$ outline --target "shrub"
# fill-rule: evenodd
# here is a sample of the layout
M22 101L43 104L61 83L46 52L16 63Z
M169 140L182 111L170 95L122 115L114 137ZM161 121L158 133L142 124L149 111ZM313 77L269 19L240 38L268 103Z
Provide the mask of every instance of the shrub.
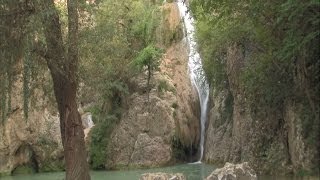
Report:
M92 135L91 134L90 153L90 164L93 169L104 169L105 167L105 163L107 159L107 147L110 140L110 136L114 128L118 121L118 118L114 116L108 116L104 119L103 119L96 124L91 131Z

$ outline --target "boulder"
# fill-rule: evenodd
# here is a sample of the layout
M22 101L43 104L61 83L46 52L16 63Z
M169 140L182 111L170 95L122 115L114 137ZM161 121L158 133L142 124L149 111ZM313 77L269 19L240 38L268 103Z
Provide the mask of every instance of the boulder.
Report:
M257 176L254 170L249 166L247 162L243 162L245 163L237 164L226 163L224 167L219 169L214 170L206 179L207 180L257 180Z
M171 157L171 153L170 146L165 143L161 137L150 138L148 134L144 133L139 135L138 136L137 140L135 143L135 147L131 157L131 162L133 165L140 166L148 166L152 167L157 165L158 164L164 164L169 161Z
M170 174L164 173L158 172L160 173L150 173L142 174L142 177L141 175L140 180L186 180L186 178L182 173Z
M83 128L85 129L89 128L89 129L93 127L94 125L92 118L92 114L90 112L86 112L88 113L83 113L85 114L81 115L82 123Z

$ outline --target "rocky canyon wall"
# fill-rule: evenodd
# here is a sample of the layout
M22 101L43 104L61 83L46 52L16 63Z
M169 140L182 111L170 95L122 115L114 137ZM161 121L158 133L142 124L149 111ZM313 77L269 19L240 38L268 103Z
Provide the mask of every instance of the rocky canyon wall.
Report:
M18 77L13 84L11 95L11 104L10 104L12 111L8 113L7 118L0 125L0 174L12 174L17 168L28 169L35 171L48 171L63 170L63 150L61 142L59 120L58 115L52 106L52 103L44 92L42 88L35 88L29 100L29 108L28 119L25 118L23 108L22 76L18 76Z
M302 114L303 105L300 101L289 97L281 108L254 106L249 102L246 93L245 95L246 87L240 83L239 77L247 65L246 61L250 54L254 49L252 45L248 44L242 45L238 44L234 44L228 48L226 56L227 86L221 90L213 89L211 95L211 105L206 133L205 150L205 155L204 160L209 163L220 164L227 162L250 162L257 172L261 174L275 174L298 173L317 172L317 167L319 167L319 150L317 150L317 143L311 144L303 137L303 132L302 127L304 120Z
M165 51L161 61L160 70L155 72L151 80L151 88L148 102L147 85L147 74L143 73L130 79L130 88L120 120L111 133L107 149L107 158L105 162L106 168L111 169L133 167L151 167L167 165L180 161L194 161L198 159L198 148L200 137L200 110L198 96L190 81L188 69L188 54L183 34L183 28L178 8L175 3L165 3L161 8L163 16L161 20L161 25L157 30L157 45L162 47ZM39 172L64 170L64 159L60 133L59 117L55 105L54 97L52 93L50 76L47 70L43 69L43 74L39 73L38 79L34 80L37 86L32 86L27 119L24 118L23 83L22 74L14 81L11 94L11 111L6 119L0 126L0 174L9 174L22 171L32 171ZM79 109L82 116L84 128L88 125L88 120L91 115ZM90 134L88 128L84 130L89 142L90 144ZM18 72L23 72L21 64Z
M28 100L28 118L25 119L24 108L22 75L18 75L12 86L10 106L11 106L11 111L7 114L7 118L0 123L0 174L6 175L18 173L43 172L60 171L64 170L64 156L60 131L60 124L58 112L55 107L55 102L52 98L53 94L50 95L50 80L49 72L40 75L41 77L34 79ZM88 134L92 125L91 114L81 111L85 134ZM18 72L22 72L21 68L18 63Z
M183 39L179 12L175 3L166 3L162 8L164 14L164 18L162 22L164 33L175 34L171 36L166 35L159 39L164 46L167 45L166 51L161 61L160 71L156 72L151 80L152 88L150 92L150 101L147 100L146 85L146 74L142 74L137 78L133 78L131 83L135 85L128 99L128 106L123 115L119 123L111 135L111 141L108 147L108 158L106 161L106 168L139 167L151 167L167 165L177 160L175 155L184 149L189 152L180 152L187 153L187 157L177 157L180 158L188 158L183 160L190 161L194 160L199 142L200 127L199 124L199 103L195 89L191 86L188 70L188 60L186 47Z

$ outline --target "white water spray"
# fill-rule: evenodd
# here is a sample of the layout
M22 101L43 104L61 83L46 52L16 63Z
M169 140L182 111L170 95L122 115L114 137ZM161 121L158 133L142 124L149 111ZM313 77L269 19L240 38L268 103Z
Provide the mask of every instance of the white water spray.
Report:
M199 161L200 163L203 157L204 146L205 130L205 126L207 118L207 110L209 95L209 86L206 80L206 78L202 67L200 55L197 51L197 43L195 42L194 27L194 20L190 13L188 13L189 10L183 0L178 0L177 4L182 18L184 22L185 28L185 34L189 50L189 59L188 63L190 74L191 81L193 85L197 90L199 96L201 112L201 118L200 116L201 124L200 149L200 156Z

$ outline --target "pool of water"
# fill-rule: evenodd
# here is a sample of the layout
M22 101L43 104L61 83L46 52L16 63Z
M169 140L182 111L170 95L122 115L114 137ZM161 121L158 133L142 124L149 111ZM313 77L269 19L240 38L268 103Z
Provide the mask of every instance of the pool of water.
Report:
M116 180L138 180L142 173L146 173L155 172L178 173L182 173L186 176L188 180L197 180L202 179L209 175L215 168L215 167L211 165L201 164L181 164L183 165L178 165L160 168L145 169L131 170L107 171L91 171L90 175L92 180L101 180L105 179ZM64 172L56 172L52 173L40 173L29 175L21 175L1 177L1 180L58 180L63 180L65 175Z
M114 180L138 180L142 173L147 173L154 172L177 173L183 173L187 178L187 180L201 180L208 176L215 168L215 166L201 163L196 164L185 164L166 167L160 168L145 169L133 170L106 171L91 171L91 180L103 180L107 179ZM64 172L55 172L53 173L40 173L29 175L21 175L1 177L0 180L63 180L65 175ZM309 177L300 178L286 177L275 177L265 176L263 177L259 177L259 180L319 180L319 177L313 177L315 178Z

